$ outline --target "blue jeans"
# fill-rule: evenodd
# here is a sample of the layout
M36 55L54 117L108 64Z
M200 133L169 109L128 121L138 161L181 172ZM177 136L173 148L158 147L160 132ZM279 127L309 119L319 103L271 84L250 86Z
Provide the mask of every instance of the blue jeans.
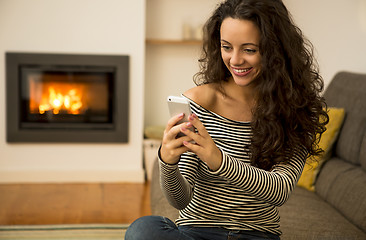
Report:
M167 218L158 216L147 216L138 219L131 224L125 235L125 240L245 240L252 240L273 239L280 240L279 236L274 234L257 231L234 231L216 227L204 227L182 226L177 227L174 222L173 222Z

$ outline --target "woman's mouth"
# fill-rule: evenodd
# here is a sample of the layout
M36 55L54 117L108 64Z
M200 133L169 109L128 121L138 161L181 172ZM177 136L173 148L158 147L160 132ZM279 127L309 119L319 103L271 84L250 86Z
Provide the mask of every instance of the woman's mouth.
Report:
M252 67L248 68L235 68L231 67L233 73L238 76L245 76L251 72L253 68Z

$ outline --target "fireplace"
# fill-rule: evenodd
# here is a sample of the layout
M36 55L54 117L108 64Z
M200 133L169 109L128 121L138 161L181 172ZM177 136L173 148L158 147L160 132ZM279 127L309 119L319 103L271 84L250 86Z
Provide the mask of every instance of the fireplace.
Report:
M8 53L7 53L6 58L7 103L7 142L128 142L129 60L128 56L106 55L81 55L59 54Z

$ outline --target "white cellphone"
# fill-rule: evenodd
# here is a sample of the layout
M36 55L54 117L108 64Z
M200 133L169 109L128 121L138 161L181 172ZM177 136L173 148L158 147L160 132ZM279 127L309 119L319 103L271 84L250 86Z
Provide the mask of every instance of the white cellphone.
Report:
M184 115L183 119L178 122L177 124L180 124L184 122L188 122L188 117L190 116L191 112L189 102L186 98L182 97L174 96L168 96L167 100L170 114L171 117L175 116L179 114L184 113ZM178 137L182 136L185 134L181 133L176 136Z

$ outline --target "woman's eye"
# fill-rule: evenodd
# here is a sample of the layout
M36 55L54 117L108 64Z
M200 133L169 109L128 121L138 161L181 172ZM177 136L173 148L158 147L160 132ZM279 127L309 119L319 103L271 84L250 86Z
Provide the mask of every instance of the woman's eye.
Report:
M251 49L248 48L244 49L245 54L246 53L253 54L257 52L257 50L255 49Z
M226 50L227 51L231 49L231 47L226 45L221 45L222 49Z

